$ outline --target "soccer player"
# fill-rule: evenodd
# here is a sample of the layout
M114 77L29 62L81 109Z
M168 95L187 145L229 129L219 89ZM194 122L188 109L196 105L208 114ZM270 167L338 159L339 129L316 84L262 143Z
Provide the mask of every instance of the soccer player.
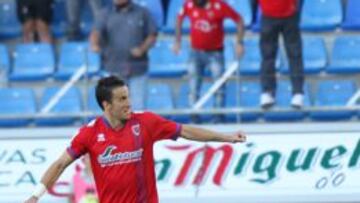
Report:
M190 140L205 141L214 141L234 143L244 142L246 137L243 133L239 132L228 135L199 128L188 125L183 125L163 118L153 113L148 112L140 113L133 113L131 110L128 87L123 81L114 76L110 76L99 80L96 89L96 98L98 103L103 110L103 116L95 119L82 127L72 140L69 146L63 153L47 170L31 196L25 203L36 203L48 188L52 187L58 178L66 168L70 164L76 159L87 153L90 155L91 164L99 197L100 203L158 203L155 174L153 151L153 146L155 142L165 139L171 139L176 140L179 136Z

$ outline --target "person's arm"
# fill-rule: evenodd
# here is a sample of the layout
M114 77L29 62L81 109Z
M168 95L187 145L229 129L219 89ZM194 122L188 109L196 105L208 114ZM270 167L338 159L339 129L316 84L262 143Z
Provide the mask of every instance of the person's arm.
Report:
M182 26L183 18L179 17L176 19L175 34L175 42L173 48L174 53L177 54L180 52L181 48L181 44L182 30Z
M241 132L237 132L230 134L226 134L209 130L192 126L191 125L187 125L183 124L180 132L180 136L186 139L191 140L207 142L205 141L225 142L236 143L241 142L245 142L246 140L246 136L245 134Z
M89 39L90 37L89 41L90 41L91 50L95 52L99 52L101 50L100 45L100 32L98 30L94 29L93 29L91 33Z
M24 202L26 203L34 203L38 202L39 198L50 188L52 187L63 172L74 160L68 153L66 150L56 161L52 163L52 164L47 170L43 176L41 180L41 182L36 188L32 195L29 199Z
M243 55L244 51L244 42L243 44L244 36L244 32L245 28L244 27L244 23L242 18L241 17L237 24L237 28L236 43L236 51L235 49L236 55L237 57L241 57Z

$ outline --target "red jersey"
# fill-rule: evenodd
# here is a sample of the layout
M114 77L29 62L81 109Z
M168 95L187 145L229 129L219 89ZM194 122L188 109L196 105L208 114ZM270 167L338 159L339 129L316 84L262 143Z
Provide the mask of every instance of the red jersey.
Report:
M260 0L259 3L262 11L264 15L268 17L283 18L288 17L294 15L297 9L297 0Z
M205 51L217 50L223 48L224 34L223 22L226 18L230 18L236 22L237 24L241 19L240 15L225 2L222 0L209 0L207 6L203 8L196 7L192 0L187 0L184 4L177 18L182 22L185 17L189 17L190 21L190 35L192 48L199 50L207 50Z
M182 126L152 113L147 112L145 113L133 113L123 128L116 130L111 128L104 117L99 117L92 121L87 125L81 128L77 135L72 139L70 147L67 148L67 152L75 159L86 153L89 153L95 181L99 197L100 203L158 203L158 198L156 184L153 153L153 146L156 141L164 139L177 139Z

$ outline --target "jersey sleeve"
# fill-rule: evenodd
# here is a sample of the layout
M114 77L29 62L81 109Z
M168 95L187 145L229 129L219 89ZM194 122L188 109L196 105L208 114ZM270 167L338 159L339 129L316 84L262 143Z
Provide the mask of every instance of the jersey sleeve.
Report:
M146 119L148 123L148 127L149 133L151 136L152 141L155 142L160 140L169 139L175 140L180 136L181 128L181 124L175 122L164 118L160 116L153 113L146 113Z
M75 160L84 154L88 152L88 146L89 130L84 127L83 126L73 138L70 143L69 147L67 149L68 154Z
M226 3L227 2L222 1L221 4L222 10L223 8L224 17L226 18L230 18L237 23L239 23L242 19L242 18L231 6Z

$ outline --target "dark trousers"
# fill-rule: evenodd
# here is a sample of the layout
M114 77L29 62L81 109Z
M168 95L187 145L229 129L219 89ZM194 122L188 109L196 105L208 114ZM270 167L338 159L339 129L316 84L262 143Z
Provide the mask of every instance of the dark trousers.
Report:
M284 43L289 63L291 81L293 94L299 93L303 93L304 75L303 61L302 52L302 44L300 31L299 24L299 19L298 15L294 15L287 18L273 18L262 16L261 27L260 46L262 58L261 67L261 80L262 88L263 92L269 92L274 95L276 88L276 71L275 66L276 58L278 50L278 40L280 35L282 35L284 39Z

